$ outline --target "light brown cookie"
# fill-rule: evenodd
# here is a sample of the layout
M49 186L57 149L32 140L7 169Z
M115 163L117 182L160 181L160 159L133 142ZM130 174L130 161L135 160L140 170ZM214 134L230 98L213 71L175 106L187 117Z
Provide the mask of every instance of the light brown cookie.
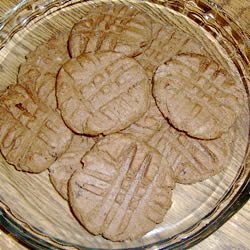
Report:
M63 122L59 114L46 105L41 101L33 96L23 87L19 85L11 85L5 92L5 94L0 97L0 148L3 155L8 162L13 165L19 170L38 173L46 169L66 150L70 143L72 134Z
M58 192L64 199L68 200L68 182L70 178L75 171L83 166L81 162L81 158L88 152L95 143L94 139L84 136L74 135L70 145L66 152L61 155L49 168L50 175L50 179L53 185Z
M152 43L146 48L144 52L134 58L143 66L148 75L151 80L156 69L165 62L175 55L181 51L189 51L190 47L194 51L201 53L203 52L203 48L201 44L196 40L186 33L177 29L176 27L170 24L163 25L159 23L154 22L152 26Z
M124 134L128 134L136 137L137 138L146 142L151 139L152 136L159 131L162 127L162 123L166 121L165 120L164 118L157 107L154 99L153 96L150 96L149 101L150 104L148 109L144 115L139 120L132 124L127 128L121 131L120 133Z
M176 29L176 27L169 25L163 26L162 24L155 22L152 26L152 43L147 47L143 53L135 57L135 58L143 67L148 74L152 77L152 76L157 68L158 67L178 52L184 44L188 41L189 37L186 33L182 33Z
M91 135L108 134L116 132L127 127L132 123L139 119L145 112L148 106L148 101L150 93L150 86L145 72L139 64L134 59L126 57L123 54L111 52L101 52L94 54L84 54L77 58L73 58L62 67L57 78L57 93L58 104L63 118L66 124L74 131L78 133Z
M156 224L161 222L171 205L171 192L175 184L173 180L173 172L167 161L154 149L135 138L129 136L117 134L106 137L97 143L90 152L83 157L84 168L74 173L69 183L69 198L72 209L79 221L92 233L96 235L102 235L108 239L115 241L122 241L128 239L135 239L140 237L154 228Z
M55 109L57 105L56 101L55 92L56 77L58 72L60 68L66 61L70 59L69 54L67 49L68 33L59 33L51 38L50 40L38 46L35 51L31 52L27 57L27 60L21 65L18 76L18 83L26 88L28 87L31 91L37 95L40 99L54 109Z
M180 54L175 56L157 69L154 78L153 94L156 100L157 105L166 118L168 118L171 124L178 129L187 133L191 136L202 139L211 139L218 138L232 126L242 109L243 101L244 96L237 85L229 74L210 58L201 55L191 54Z
M178 131L166 122L165 122L161 129L152 137L148 143L153 147L154 147L166 158L167 158L173 169L175 174L176 182L183 184L192 184L206 179L219 173L228 166L233 148L234 131L233 127L219 138L212 140L201 140L192 138Z
M210 140L200 140L192 138L172 127L164 118L156 106L154 100L151 100L151 106L143 117L122 132L139 138L147 142L151 146L158 150L168 161L174 171L176 182L184 184L190 184L202 181L218 173L226 168L231 158L233 148L234 132L233 128L218 139Z
M92 9L85 17L72 28L71 34L69 40L69 49L72 57L76 57L80 55L84 52L111 51L122 53L128 56L135 56L141 53L151 41L151 36L152 28L151 19L144 13L137 10L133 7L122 4L118 4L114 5L110 4L106 4Z

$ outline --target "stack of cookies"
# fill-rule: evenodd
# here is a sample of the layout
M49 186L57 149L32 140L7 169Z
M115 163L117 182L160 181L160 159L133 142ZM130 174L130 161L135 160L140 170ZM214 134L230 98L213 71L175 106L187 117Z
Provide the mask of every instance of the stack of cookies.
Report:
M188 34L169 24L161 24L156 22L145 13L131 6L121 4L107 5L103 4L91 9L84 18L73 26L71 32L58 34L29 54L19 70L17 84L9 86L0 97L0 149L7 162L15 166L17 170L33 173L39 173L48 169L52 184L62 197L68 201L75 216L88 231L95 235L101 235L113 241L120 241L137 239L154 228L156 224L161 223L171 205L171 195L176 183L189 184L204 180L222 171L230 159L234 137L234 124L243 107L243 93L232 77L206 50L201 43Z

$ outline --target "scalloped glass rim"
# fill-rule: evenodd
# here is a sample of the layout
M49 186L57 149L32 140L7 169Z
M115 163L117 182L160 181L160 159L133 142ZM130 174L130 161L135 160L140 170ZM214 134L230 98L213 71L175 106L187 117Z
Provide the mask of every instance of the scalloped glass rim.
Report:
M232 192L236 186L232 186L223 197L223 201L230 196L231 202L222 210L207 224L187 237L184 237L175 243L171 243L172 238L167 238L143 247L144 248L156 247L162 249L173 249L188 248L198 243L207 237L215 231L221 226L245 204L249 200L250 184L249 186L250 168L249 149L248 147L246 157L244 160L244 164L238 176L237 180L245 179L238 189L237 193ZM43 239L38 237L22 225L18 224L7 211L8 210L0 207L0 229L10 234L23 244L34 249L63 249L57 244L50 243ZM31 16L23 22L16 26L11 26L12 19L17 16L21 16L23 9L32 4L32 1L28 0L22 0L15 6L4 14L0 20L0 32L2 33L0 36L0 49L4 47L5 43L10 39L15 31L21 28L31 21L33 16ZM218 5L209 0L196 0L196 4L202 9L203 18L208 11L216 9L217 14L228 23L234 32L232 32L232 37L237 40L236 37L241 39L241 42L247 41L247 38L242 30L224 10ZM166 2L161 0L152 0L151 2L167 6L188 16L193 13L187 11L187 7L184 3L188 4L190 1L182 0L171 1ZM83 1L79 0L77 1L63 0L53 1L50 0L46 1L46 7L39 9L39 15L43 15L45 8L48 12L54 5L56 1L58 5L62 4L85 2L90 0ZM243 58L246 64L249 63L249 59L242 48L237 48L237 52L239 52ZM202 221L210 217L217 210L216 206L212 211L201 219ZM189 232L191 229L196 227L197 222L190 228L181 233ZM199 24L200 20L192 16L192 19ZM249 95L247 83L245 83L246 90ZM10 27L7 33L5 30L6 26ZM37 7L40 2L45 2L42 0L38 0ZM87 248L76 246L80 249L85 249ZM139 248L128 248L131 249L141 249ZM33 15L37 14L35 11Z

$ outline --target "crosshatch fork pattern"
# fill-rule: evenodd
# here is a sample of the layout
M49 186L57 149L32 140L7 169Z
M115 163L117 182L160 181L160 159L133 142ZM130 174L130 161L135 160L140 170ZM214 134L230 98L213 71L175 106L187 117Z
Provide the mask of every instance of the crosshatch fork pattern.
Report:
M85 227L94 234L101 234L110 239L116 240L133 239L143 234L148 231L163 220L164 216L171 204L171 190L174 186L173 175L172 170L169 166L167 161L155 150L142 142L137 142L131 137L118 134L119 135L113 135L96 144L92 150L82 160L85 167L74 174L70 182L70 199L73 210ZM89 200L89 205L79 207L84 198ZM92 163L95 158L95 164Z
M196 41L191 39L191 37L186 33L182 32L175 27L171 25L167 25L163 26L158 23L154 23L152 32L153 38L152 42L146 49L143 53L135 57L135 58L143 67L149 75L151 79L156 69L163 63L168 60L177 53L184 48L186 44L192 40L193 43L193 44L197 43Z
M67 149L71 139L71 133L65 125L57 112L51 109L34 96L30 95L25 88L19 85L14 85L9 87L6 94L2 95L0 98L0 108L1 112L0 123L0 143L1 151L8 162L16 166L17 169L33 172L40 172L49 167L51 163Z
M170 121L175 127L186 132L190 135L202 139L214 139L220 136L232 126L242 109L243 101L243 95L238 84L234 82L229 74L216 63L202 55L192 54L180 54L175 56L157 69L154 79L155 84L153 93L158 106L162 112Z
M69 34L67 33L58 33L46 42L38 46L36 50L29 54L25 62L21 66L18 75L18 83L33 92L45 103L53 109L56 109L57 105L55 93L56 83L56 77L60 68L66 61L70 59L69 54L67 47L67 43Z
M151 97L150 107L143 117L126 129L121 132L135 136L143 140L156 149L168 160L174 170L176 179L178 183L188 184L203 180L219 172L228 165L227 164L231 158L231 154L233 149L233 142L235 138L235 127L231 128L229 132L218 139L210 140L202 140L194 139L179 131L172 127L162 115L156 105L155 100Z
M177 182L184 184L190 184L204 180L218 173L223 169L226 168L231 158L231 153L233 149L234 129L231 129L228 134L217 139L211 140L210 141L193 139L183 133L180 133L170 126L169 124L165 123L160 130L153 136L149 142L149 145L156 147L169 161L172 165L176 178ZM167 143L163 143L167 140Z
M146 14L135 9L122 4L118 4L114 5L110 4L111 5L101 5L97 7L73 27L69 41L69 47L72 57L76 57L84 52L113 51L122 53L128 56L135 56L143 52L145 48L151 41L152 26L150 18Z
M106 134L118 131L127 126L144 114L148 106L149 86L148 80L145 72L137 62L133 59L128 58L119 53L108 52L94 54L87 54L71 60L63 66L59 74L57 84L57 94L59 106L62 112L63 117L68 126L77 132L96 135L100 133Z

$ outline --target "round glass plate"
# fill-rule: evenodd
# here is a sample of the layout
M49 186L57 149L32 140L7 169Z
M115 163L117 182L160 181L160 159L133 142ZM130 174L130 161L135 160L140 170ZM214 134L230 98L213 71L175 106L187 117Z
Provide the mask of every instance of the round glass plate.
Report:
M173 193L173 205L162 223L142 238L136 241L116 242L111 242L99 236L95 237L83 229L71 213L69 206L56 192L49 181L48 172L34 175L17 171L0 157L0 219L1 227L23 243L32 248L39 249L135 249L143 248L154 249L166 248L171 249L187 248L199 242L213 232L237 211L249 199L249 174L250 160L248 156L249 136L249 42L248 38L236 23L221 9L210 1L194 0L173 0L131 1L124 1L124 3L147 12L153 18L163 24L168 23L198 39L214 58L233 74L236 80L240 83L245 94L245 102L244 111L235 124L235 131L234 146L231 158L226 169L222 173L207 180L193 185L177 185ZM100 1L60 0L39 0L34 1L24 0L0 18L0 90L4 90L9 85L15 83L19 66L25 60L25 56L39 44L45 41L55 33L61 31L67 32L93 5L100 3ZM112 1L101 1L108 4Z

